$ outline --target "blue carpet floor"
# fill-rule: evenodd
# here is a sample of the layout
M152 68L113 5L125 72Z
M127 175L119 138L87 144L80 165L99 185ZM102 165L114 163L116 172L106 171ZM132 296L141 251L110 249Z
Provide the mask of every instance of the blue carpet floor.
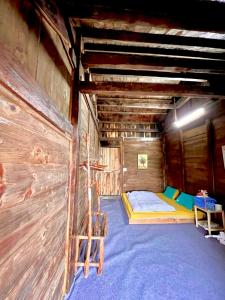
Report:
M90 268L90 274L88 278L84 279L82 269L79 270L67 299L72 300L163 300L169 299L174 300L207 300L211 299L216 300L225 300L225 246L220 244L217 239L204 239L205 230L196 228L194 224L162 225L128 225L127 217L120 199L112 200L108 199L101 202L102 210L108 213L109 221L109 232L105 242L105 261L102 275L96 275L96 268Z

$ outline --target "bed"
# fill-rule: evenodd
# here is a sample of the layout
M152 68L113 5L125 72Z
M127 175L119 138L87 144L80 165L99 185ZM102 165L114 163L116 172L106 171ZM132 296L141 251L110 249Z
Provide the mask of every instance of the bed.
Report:
M140 211L137 206L134 211L134 204L129 201L127 193L122 193L122 201L127 214L129 220L129 224L155 224L186 223L194 223L195 218L193 210L187 208L182 205L178 204L173 198L171 199L164 195L164 193L155 193L155 196L162 200L166 204L171 207L172 207L170 211L165 211L164 209L161 211L154 211L144 210L145 206L142 210L142 206L140 206ZM201 219L204 215L200 212L199 212L198 218Z

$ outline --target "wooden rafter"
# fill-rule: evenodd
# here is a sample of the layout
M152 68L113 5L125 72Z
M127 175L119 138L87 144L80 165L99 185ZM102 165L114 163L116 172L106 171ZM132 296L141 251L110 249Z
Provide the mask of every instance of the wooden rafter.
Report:
M138 2L130 0L93 0L81 1L75 6L70 0L66 0L68 7L68 14L73 25L81 28L84 45L83 52L81 59L82 65L92 75L92 82L80 82L79 89L81 93L93 95L96 97L96 105L99 120L124 122L124 120L137 122L144 121L148 122L153 121L159 122L164 120L164 114L175 107L180 107L193 98L216 99L225 99L225 40L224 36L225 30L224 18L225 12L225 4L218 1L199 0L181 1L148 1L142 0ZM175 96L176 104L172 103Z
M81 59L83 64L84 68L95 68L101 66L101 67L130 69L149 70L178 70L184 72L188 71L209 72L215 71L224 73L225 67L225 60L210 60L191 58L164 57L158 56L146 56L129 54L105 53L87 53L83 54Z
M143 44L156 44L165 45L186 46L196 47L195 46L201 47L225 49L225 40L219 39L206 38L196 37L180 36L165 34L155 34L135 32L128 31L122 30L115 30L107 29L109 30L92 28L82 27L82 34L86 41L88 42L89 39L98 39L103 42L112 41L133 42Z
M171 104L171 100L173 99L160 99L162 100L155 98L157 99L151 98L111 98L103 97L105 98L98 97L97 103L100 105L108 104L109 105L150 105L162 105L167 104L165 105Z
M155 26L167 29L181 29L202 31L215 32L225 32L224 16L225 12L225 4L217 1L168 1L137 1L105 1L83 1L75 5L69 0L68 14L72 17L77 18L80 20L88 20L92 25L96 22L104 20L108 20L108 24L109 26L113 24L121 27L138 25L144 27L155 27Z
M108 107L113 109L114 108L121 108L125 107L128 108L132 108L152 109L164 109L162 110L168 109L172 109L174 108L173 104L169 104L159 103L161 104L155 103L136 103L130 104L132 103L121 103L113 104L103 103L99 104L98 102L98 108L100 108L100 112L102 108L106 108Z
M89 43L85 43L84 46L84 51L87 52L95 52L118 53L123 53L151 55L169 56L178 57L183 57L202 58L211 59L224 60L225 58L225 54L224 52L220 53L214 52L198 51L190 50L176 49L172 49L152 47L135 46L131 45L127 46L128 45L117 45L109 44Z
M139 77L139 76L144 77L144 76L149 77L156 77L164 79L170 79L172 78L180 80L189 80L193 79L200 80L209 80L207 81L216 80L221 81L221 82L225 80L225 76L221 74L211 73L204 73L192 72L192 74L189 70L186 72L180 72L176 70L172 72L157 71L141 70L135 70L127 69L125 70L112 68L108 69L104 68L90 68L90 70L93 75L98 74L102 75L119 76L124 76L128 77L132 76Z
M95 94L100 95L120 95L135 96L156 95L175 96L179 97L184 96L197 97L199 96L208 98L209 97L224 97L225 93L225 89L224 86L217 87L213 88L208 86L190 86L170 84L162 84L140 83L114 82L82 82L81 80L79 88L81 93Z
M114 113L122 115L164 115L168 113L166 112L161 111L153 112L155 111L147 112L146 110L144 111L116 111L103 110L98 112L100 113L98 114L114 114Z
M137 115L137 114L132 115L128 114L129 115L116 114L118 113L105 114L99 113L98 118L99 116L99 121L106 122L106 121L115 122L122 122L123 124L129 122L136 123L134 124L145 123L158 122L163 120L165 116L166 115L145 115L141 114Z

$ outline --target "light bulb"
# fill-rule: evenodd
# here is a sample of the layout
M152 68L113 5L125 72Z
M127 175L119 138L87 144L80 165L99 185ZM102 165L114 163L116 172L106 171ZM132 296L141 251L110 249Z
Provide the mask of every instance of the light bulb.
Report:
M205 114L205 109L202 107L198 109L187 115L179 120L175 121L174 124L175 127L179 128L199 118L203 115Z

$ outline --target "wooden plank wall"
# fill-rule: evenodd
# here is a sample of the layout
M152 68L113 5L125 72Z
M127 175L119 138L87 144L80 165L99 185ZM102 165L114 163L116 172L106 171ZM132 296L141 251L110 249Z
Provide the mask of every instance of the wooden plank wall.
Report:
M215 194L223 203L225 209L225 168L222 155L222 146L225 145L225 115L224 115L217 118L213 119L212 123L213 125L213 130L214 148L212 153L213 155L214 169L213 167L214 173L214 186Z
M30 1L26 0L22 1L16 0L0 0L0 42L11 51L15 58L20 62L23 67L29 71L30 75L47 94L52 100L59 112L61 112L67 119L69 116L70 87L71 79L71 67L68 60L59 37L43 19L37 15Z
M123 143L123 168L127 168L127 171L123 171L123 191L140 190L147 190L155 192L160 192L164 189L163 182L163 157L162 142L161 140L155 141L139 141L125 140ZM138 170L137 165L137 158L138 154L148 154L148 168L143 170Z
M101 147L100 150L100 163L108 166L105 170L109 170L109 172L100 172L100 194L103 195L120 195L121 193L121 179L122 181L121 174L121 148L115 148Z
M71 68L60 39L47 23L38 16L30 1L8 0L1 0L0 5L0 42L1 46L0 73L0 236L0 299L61 299L63 295L63 288L66 262L65 253L70 152L71 126L67 120L69 116ZM40 111L45 118L36 112Z
M0 171L0 184L1 188L0 201L0 299L60 299L62 295L62 287L64 279L65 259L65 245L67 214L68 181L69 165L69 153L70 139L59 131L15 96L1 86L0 95Z
M86 101L84 95L81 95L80 107L79 124L79 161L81 162L87 159L87 154L86 143L84 137L88 133L90 137L90 155L91 159L99 159L98 155L100 154L98 152L99 150L98 133L89 109L88 109ZM87 211L87 189L84 188L87 186L87 173L83 170L79 170L79 178L77 211L78 215L77 216L77 226L78 232L81 228L82 222ZM92 171L92 177L94 174Z
M186 192L192 194L196 194L199 188L199 186L203 189L208 189L209 185L209 170L208 149L208 145L207 126L208 125L204 124L203 125L189 130L183 131L183 157L184 173L185 177L184 184Z
M180 130L174 129L171 125L173 118L172 114L169 114L166 120L165 134L166 152L166 175L168 185L172 185L188 193L195 195L199 189L207 189L210 195L216 198L218 202L225 204L224 202L225 194L224 188L225 182L225 171L222 154L222 145L225 145L225 104L224 99L207 105L207 114L196 122L193 122ZM179 110L180 116L184 115L198 107L206 104L206 100L194 99L190 101ZM171 161L173 162L171 166Z
M183 189L183 183L182 176L180 176L181 171L182 167L182 158L180 140L180 135L179 131L173 131L169 133L168 132L165 136L166 152L166 163L167 161L166 167L167 181L167 185L169 185L173 187L175 187L181 190Z

